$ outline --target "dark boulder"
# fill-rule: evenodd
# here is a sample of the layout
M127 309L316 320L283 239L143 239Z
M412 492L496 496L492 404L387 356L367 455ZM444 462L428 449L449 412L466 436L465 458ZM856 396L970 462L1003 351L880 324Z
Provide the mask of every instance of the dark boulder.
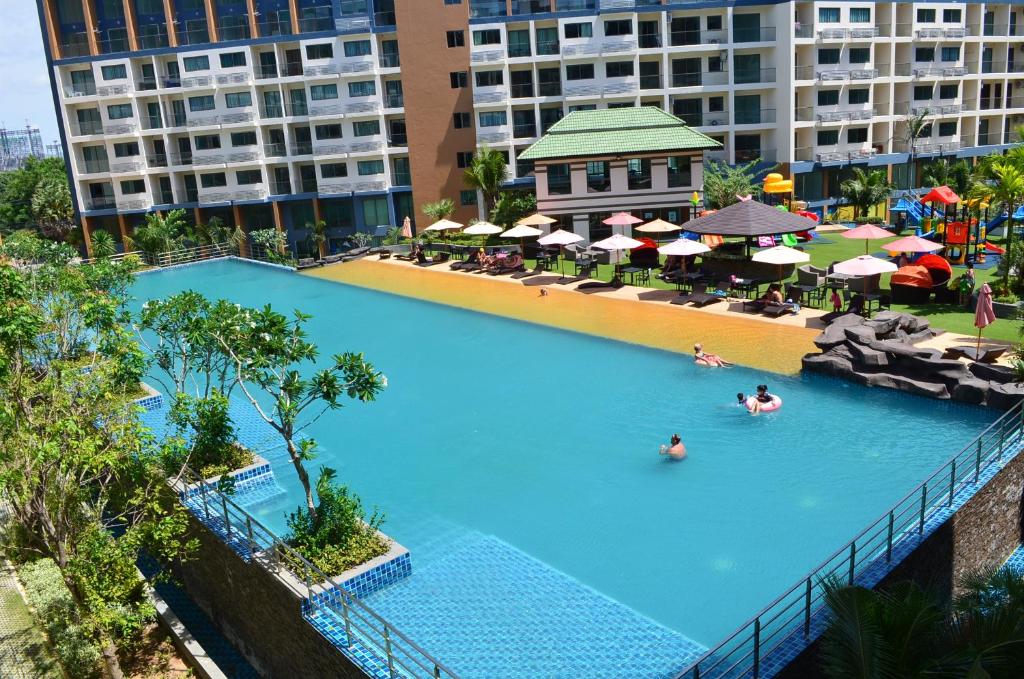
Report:
M1011 384L993 384L989 390L986 404L991 407L1004 410L1008 410L1024 399L1024 383L1013 383Z
M844 328L845 335L850 341L863 344L867 344L876 340L876 333L872 327L865 325L851 326Z
M954 386L952 393L952 397L954 400L968 403L979 404L983 403L988 395L990 387L990 383L986 381L975 378L966 378Z
M853 364L851 360L840 356L825 354L809 354L803 357L802 362L803 369L837 376L848 377L854 374Z
M868 347L851 341L847 346L855 361L862 366L875 367L887 366L890 363L887 352Z
M1001 384L1006 384L1014 382L1016 376L1015 372L1012 368L1000 365L971 362L969 365L970 372L980 379L992 381Z

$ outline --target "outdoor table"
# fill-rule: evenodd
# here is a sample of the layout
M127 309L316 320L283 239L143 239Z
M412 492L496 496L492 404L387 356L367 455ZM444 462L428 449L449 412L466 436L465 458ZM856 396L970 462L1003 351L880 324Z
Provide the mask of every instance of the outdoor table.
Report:
M759 279L752 279L736 278L731 283L730 288L742 293L744 299L749 299L752 291L754 294L754 298L758 297L760 292L760 287L763 281Z
M820 305L824 301L825 286L817 286L796 284L792 284L789 288L799 291L801 296L801 304L803 304L803 299L805 295L808 299L808 306L812 305L816 303Z
M846 282L850 279L856 277L845 274L835 273L827 274L826 278L826 282L830 282L845 287Z
M683 273L673 278L673 281L680 290L685 286L691 286L695 283L704 279L705 275L698 271Z
M622 268L621 273L629 276L629 285L634 285L635 283L637 274L642 274L648 270L644 268L633 266ZM649 282L649 276L640 275L641 283Z
M553 259L553 255L544 251L542 251L537 254L536 261L538 267L541 267L545 270L549 270L551 266Z

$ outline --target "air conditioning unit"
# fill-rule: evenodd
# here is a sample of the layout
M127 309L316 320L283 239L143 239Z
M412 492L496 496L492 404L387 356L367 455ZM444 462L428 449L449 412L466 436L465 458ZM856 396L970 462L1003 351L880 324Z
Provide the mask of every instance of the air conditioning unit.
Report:
M720 121L718 120L712 120L710 124L712 126L718 126L720 125Z

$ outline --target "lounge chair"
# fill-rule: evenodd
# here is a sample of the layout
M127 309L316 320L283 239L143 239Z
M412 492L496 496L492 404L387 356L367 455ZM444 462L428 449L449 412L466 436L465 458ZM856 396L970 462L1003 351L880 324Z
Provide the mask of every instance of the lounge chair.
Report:
M727 297L727 293L730 285L729 281L726 281L717 283L713 292L706 292L691 295L690 301L697 307L701 307L722 301Z
M957 346L947 348L943 358L950 358L954 359L963 358L982 363L993 363L1009 349L1004 346L996 347L984 347L979 350L976 346Z
M479 250L473 250L465 260L452 263L450 266L450 270L460 271L471 270L479 268Z
M692 292L685 294L680 294L677 298L670 301L671 304L678 305L684 305L692 301L695 295L702 295L706 293L707 285L702 283L698 283L694 285Z
M440 253L428 259L421 251L417 255L416 266L425 267L429 267L448 261L449 257L449 253L445 252Z
M379 259L382 260L390 259L393 253L389 250L383 250L379 252Z
M514 279L519 280L538 275L545 272L546 270L544 266L539 263L533 270L520 271L512 274L511 278Z
M370 247L358 247L347 251L341 254L341 261L349 261L363 257L370 253Z

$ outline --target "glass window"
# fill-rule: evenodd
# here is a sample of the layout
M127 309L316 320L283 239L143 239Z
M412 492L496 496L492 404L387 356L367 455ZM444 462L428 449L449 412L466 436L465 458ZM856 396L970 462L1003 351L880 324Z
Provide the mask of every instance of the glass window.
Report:
M840 63L840 49L836 48L825 48L817 50L818 58L818 63L827 65L838 64Z
M938 128L938 136L945 137L953 136L957 135L957 127L958 125L956 121L948 121L944 122L940 122Z
M867 88L857 88L853 89L850 89L848 93L848 102L852 105L869 103L870 90Z
M206 150L212 150L221 148L221 141L219 135L199 135L194 138L193 141L194 148L201 151Z
M354 98L359 97L374 96L376 93L375 81L360 81L358 82L349 82L348 87L349 97Z
M955 62L960 60L960 46L947 46L941 48L941 60L945 62Z
M509 57L524 57L531 56L530 34L529 30L508 30L508 53Z
M318 140L333 139L339 139L343 137L342 128L340 123L328 124L317 125L314 127L315 135Z
M501 33L499 29L486 29L482 30L473 30L473 44L476 46L496 44L501 44Z
M837 7L820 7L818 10L818 23L838 23L840 20L840 9Z
M633 24L631 19L624 19L622 20L609 20L604 22L604 32L605 36L616 36L633 35Z
M468 83L467 73L463 71L464 72L450 72L451 89L463 88L467 87Z
M207 95L203 96L192 96L188 98L189 106L189 111L194 112L213 110L215 107L215 101L213 95Z
M607 62L605 65L607 79L608 78L628 77L634 75L634 65L632 61L622 61L620 62Z
M470 113L464 112L457 112L453 114L453 123L455 129L462 129L472 127L472 117Z
M237 92L233 93L225 93L225 103L227 108L232 108L247 107L252 105L251 92Z
M333 45L330 43L323 43L319 44L306 45L306 57L310 60L329 59L333 57Z
M867 143L868 133L868 129L864 127L862 128L850 128L847 132L847 143L852 144Z
M668 186L671 188L690 187L692 183L691 160L693 159L689 156L673 156L668 158Z
M587 181L587 191L593 193L610 191L611 187L610 178L610 164L606 161L592 161L586 163Z
M224 187L227 185L225 173L208 173L200 175L200 183L203 188L209 188Z
M854 7L849 9L849 21L852 23L871 23L871 9L866 7L860 8Z
M111 80L126 79L127 75L126 66L123 64L116 64L118 65L101 66L101 75L103 80Z
M838 140L839 130L821 130L817 132L816 138L817 137L816 141L818 146L832 146L838 144Z
M507 125L507 116L505 111L492 111L490 112L479 112L479 127L483 128L488 127L495 127Z
M472 163L475 152L467 151L462 152L457 152L457 168L464 169L470 167Z
M236 183L239 185L261 184L263 180L261 170L257 169L251 170L241 170L236 172Z
M919 85L913 87L913 98L915 101L930 100L932 97L932 92L933 90L932 85Z
M145 193L146 189L144 180L140 179L136 179L132 180L124 180L120 182L121 194L136 194Z
M184 70L187 72L192 72L206 70L210 69L209 56L202 56L184 57L183 60Z
M362 199L362 204L364 224L372 227L389 224L391 220L388 209L388 199L384 197L368 197Z
M570 165L567 162L562 164L553 164L547 166L547 181L548 193L551 195L567 195L571 193Z
M447 45L449 48L462 47L465 45L465 38L463 30L446 31Z
M359 161L357 164L357 171L360 176L366 176L382 174L384 173L384 160L368 160L366 161Z
M943 9L943 23L961 23L962 19L962 9Z
M870 48L851 48L849 51L849 64L864 64L870 62Z
M715 31L722 30L723 24L722 20L722 16L718 15L707 16L707 30L711 31Z
M917 47L915 50L915 56L914 60L917 62L934 62L935 58L935 49L931 47Z
M477 203L477 192L474 190L460 190L460 205L464 207L476 205Z
M257 144L257 136L255 131L248 131L244 132L239 132L231 133L230 137L232 146L235 147L251 146Z
M724 97L720 96L713 97L708 97L708 112L720 112L724 111Z
M328 84L326 85L314 85L310 87L310 95L312 100L316 101L332 99L337 99L338 97L337 84Z
M113 145L114 155L119 158L124 157L139 156L139 147L137 142L127 142L125 143L116 143Z
M376 120L369 121L357 121L353 123L353 130L354 136L359 137L379 135L380 133L380 123Z
M117 104L107 106L108 118L112 120L130 118L133 116L132 104Z
M594 79L594 64L577 64L575 65L566 65L566 80L573 80Z
M321 165L321 177L325 179L347 177L347 163L328 163Z
M839 90L819 90L817 93L817 106L829 106L838 105L839 101Z
M493 71L482 71L476 72L475 77L476 87L484 87L499 86L503 84L503 71L499 70Z
M916 18L918 23L934 23L936 20L936 10L927 8L918 8L916 12Z
M344 53L345 57L354 57L371 55L372 51L370 40L357 40L355 41L347 41L343 43Z
M959 84L944 84L939 86L939 99L956 99L959 95Z
M219 55L221 67L223 68L242 67L246 65L246 58L244 52L233 52L231 53L223 53Z
M651 188L651 161L648 159L628 159L627 161L628 190L642 190Z
M565 24L564 29L565 39L589 38L592 37L592 33L593 27L592 23L586 22L588 23L569 23Z

